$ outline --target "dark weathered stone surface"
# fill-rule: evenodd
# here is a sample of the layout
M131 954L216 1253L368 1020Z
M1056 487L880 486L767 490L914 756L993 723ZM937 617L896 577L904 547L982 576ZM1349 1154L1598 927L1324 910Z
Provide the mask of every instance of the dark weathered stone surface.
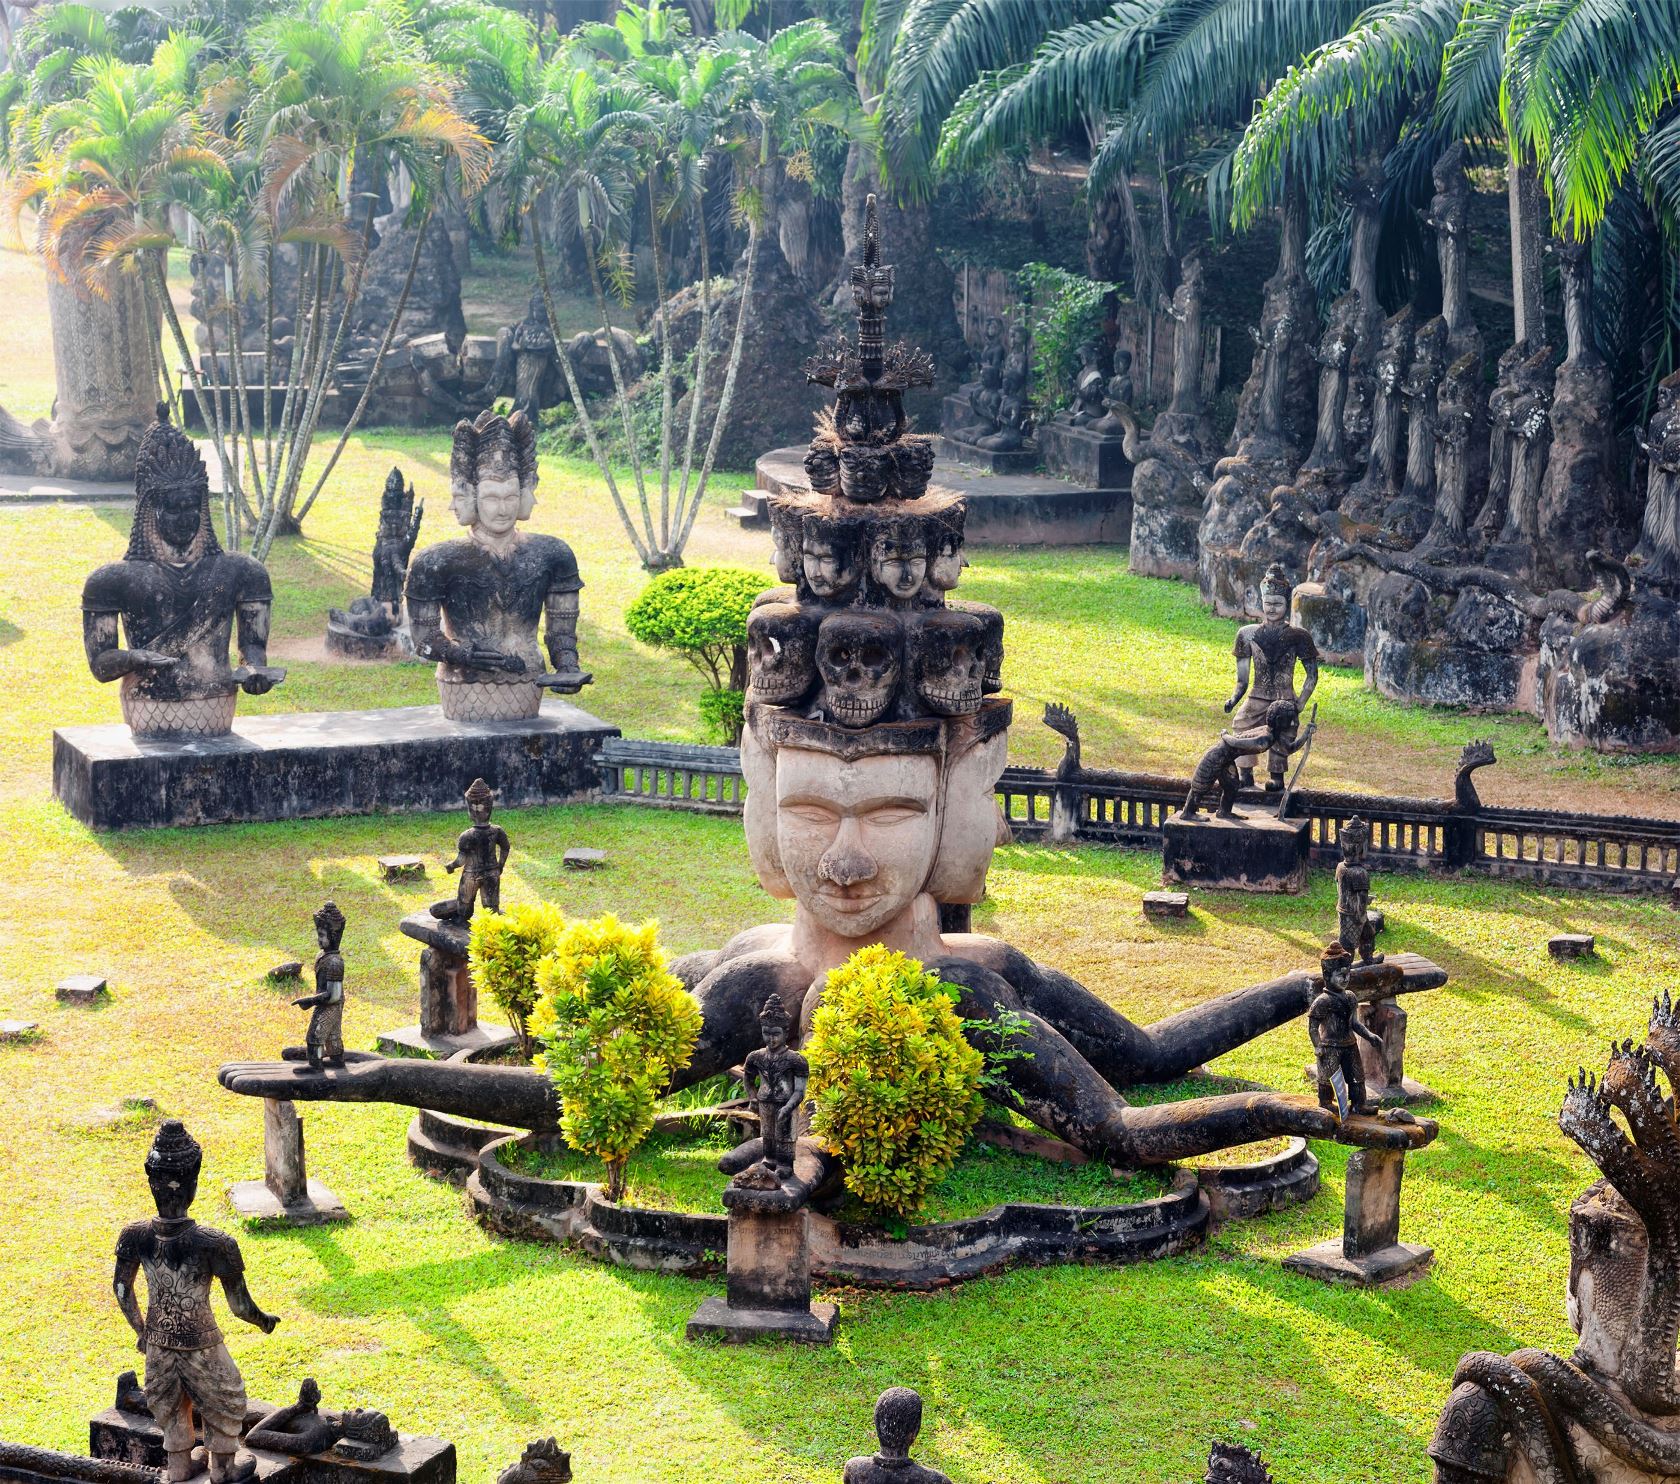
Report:
M597 870L606 864L607 856L604 850L588 847L570 847L562 855L562 868L577 870Z
M1252 815L1231 820L1210 816L1187 821L1175 815L1165 820L1163 879L1171 883L1214 889L1294 893L1305 889L1310 845L1309 820L1279 820L1269 815Z
M0 1020L0 1043L11 1043L31 1039L38 1031L38 1023L15 1019Z
M1045 468L1083 487L1094 489L1118 489L1128 486L1131 466L1124 453L1123 437L1096 432L1088 427L1079 427L1053 422L1040 427L1036 435Z
M1595 951L1595 936L1589 933L1560 933L1549 938L1547 945L1549 954L1556 959L1576 959L1591 956Z
M229 1188L228 1197L234 1211L244 1219L293 1226L317 1225L349 1220L349 1213L340 1199L324 1184L308 1175L302 1121L289 1101L264 1100L264 1178L238 1183Z
M838 1321L838 1307L830 1302L814 1303L804 1310L737 1308L721 1298L707 1298L687 1323L686 1334L689 1339L713 1338L735 1343L764 1339L813 1344L832 1344Z
M528 721L485 723L450 722L435 707L265 716L242 719L227 736L179 742L139 740L122 725L65 727L54 732L54 791L70 813L96 830L454 809L466 781L484 776L508 806L558 803L592 794L599 783L592 759L601 742L619 731L565 702L549 701Z
M1036 471L1041 461L1039 445L1031 440L1025 440L1017 447L1006 449L987 449L965 439L942 436L939 445L940 456L983 473L996 474L1022 474Z
M1148 916L1170 918L1185 918L1188 914L1189 894L1185 892L1156 891L1145 893L1142 900L1143 912Z
M379 857L377 863L383 880L426 879L427 874L424 857L412 855L389 855Z
M55 991L56 998L63 1003L86 1006L96 1003L107 996L108 988L106 977L93 974L74 974L66 977L58 982Z
M1302 1138L1292 1138L1282 1152L1248 1164L1201 1165L1194 1168L1201 1191L1208 1200L1216 1224L1242 1220L1309 1201L1317 1194L1320 1186L1319 1162Z

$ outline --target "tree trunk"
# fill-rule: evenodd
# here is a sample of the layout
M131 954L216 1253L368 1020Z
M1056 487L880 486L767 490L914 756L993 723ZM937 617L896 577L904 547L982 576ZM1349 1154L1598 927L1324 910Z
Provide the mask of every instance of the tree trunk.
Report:
M1124 207L1119 192L1111 189L1088 199L1088 230L1085 251L1086 272L1090 278L1107 283L1117 282L1125 270L1127 261L1127 233Z
M1513 155L1508 164L1508 189L1515 339L1539 347L1544 341L1543 259L1546 203L1534 165Z

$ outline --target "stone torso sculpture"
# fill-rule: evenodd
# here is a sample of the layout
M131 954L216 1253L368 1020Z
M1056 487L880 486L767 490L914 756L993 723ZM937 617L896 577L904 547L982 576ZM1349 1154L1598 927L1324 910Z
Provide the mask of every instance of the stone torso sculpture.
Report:
M208 475L193 443L166 421L161 413L142 439L136 469L136 509L127 554L89 575L82 596L84 644L91 671L101 681L120 680L123 715L136 737L208 737L231 731L238 693L263 694L284 679L285 671L266 664L272 587L265 568L247 556L221 550L210 512ZM241 666L229 666L229 647L236 627Z
M1363 1039L1380 1050L1383 1042L1358 1018L1358 1000L1348 987L1352 964L1351 954L1338 942L1326 947L1321 962L1323 987L1313 999L1308 1012L1308 1032L1314 1051L1318 1101L1323 1108L1341 1113L1333 1079L1339 1072L1344 1084L1348 1113L1370 1113L1376 1107L1367 1096L1356 1039Z
M295 1006L312 1010L306 1034L306 1054L309 1065L320 1071L326 1065L339 1066L344 1065L343 1027L345 961L339 950L346 922L342 912L330 900L313 916L320 950L314 966L316 994L292 1000Z
M921 1428L922 1404L919 1394L910 1388L894 1387L881 1394L875 1406L875 1424L880 1450L873 1455L854 1458L847 1462L842 1473L842 1484L952 1484L946 1474L911 1460L910 1451Z
M1371 830L1362 818L1355 816L1341 827L1338 838L1344 856L1337 866L1335 875L1338 897L1338 940L1349 955L1356 955L1361 963L1381 963L1384 957L1373 952L1375 934L1369 915L1371 888L1369 867L1366 863L1366 854Z
M189 1216L202 1164L202 1151L178 1120L164 1120L145 1162L158 1216L126 1226L117 1241L113 1288L121 1310L135 1332L146 1361L144 1389L148 1407L161 1427L171 1481L189 1480L198 1469L193 1460L195 1412L207 1448L212 1484L248 1479L257 1472L254 1459L237 1457L246 1408L243 1380L224 1343L209 1303L211 1283L220 1280L233 1315L270 1333L279 1321L259 1308L247 1289L239 1246L231 1236L198 1225ZM147 1308L142 1315L134 1285L141 1271L146 1278Z
M1266 573L1260 586L1263 621L1239 628L1233 650L1236 663L1236 687L1223 709L1236 712L1232 722L1238 732L1250 732L1267 724L1269 709L1279 701L1289 702L1299 714L1317 686L1319 655L1312 636L1289 621L1291 586L1283 569L1275 564ZM1282 792L1286 753L1274 748L1269 758L1268 792ZM1241 769L1244 788L1253 785L1252 763ZM1299 693L1295 688L1295 673L1298 665L1304 675Z
M482 778L474 780L464 794L472 824L458 836L456 855L445 867L447 873L461 872L456 898L438 903L431 908L433 917L465 923L472 918L477 903L489 911L499 911L501 878L511 849L509 838L504 829L491 821L495 794Z
M593 678L579 669L576 635L581 583L572 549L556 537L519 531L534 509L537 476L534 428L521 413L505 418L486 412L475 421L456 424L451 460L452 499L457 520L471 529L471 536L428 548L412 563L404 594L417 655L435 661L443 715L455 721L488 721L535 717L544 689L574 694ZM546 619L547 668L538 645L538 624Z

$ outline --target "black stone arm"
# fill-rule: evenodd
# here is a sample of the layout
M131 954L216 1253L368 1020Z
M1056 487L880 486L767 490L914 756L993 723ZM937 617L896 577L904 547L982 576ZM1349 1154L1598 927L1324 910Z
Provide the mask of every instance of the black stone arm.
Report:
M240 1095L291 1101L384 1102L431 1110L534 1131L551 1131L558 1125L558 1102L549 1078L531 1069L390 1058L347 1052L344 1066L315 1069L301 1063L229 1063L219 1070L220 1085Z
M417 656L423 659L464 666L477 665L474 649L449 637L443 629L441 604L435 601L419 600L410 595L404 601Z
M264 694L285 679L286 670L268 666L267 652L272 606L266 599L240 602L237 611L237 645L242 667L234 673L241 687L247 694Z
M1247 655L1242 655L1236 659L1236 674L1234 691L1224 707L1225 712L1233 710L1240 702L1247 691L1250 683L1251 661Z
M1319 664L1316 656L1302 656L1300 660L1303 672L1303 682L1297 698L1297 709L1304 710L1316 687L1319 677Z
M546 620L545 643L554 674L541 682L548 688L565 693L574 693L593 680L591 675L581 671L577 648L577 627L580 610L579 594L575 591L549 593L545 604Z
M244 1276L240 1275L223 1279L223 1286L230 1312L246 1323L261 1329L266 1333L271 1333L279 1323L278 1317L270 1314L260 1308L249 1291Z
M113 1291L121 1311L135 1333L138 1349L145 1350L145 1324L134 1286L140 1268L136 1259L125 1257L119 1259L113 1274Z
M84 646L90 669L97 680L109 683L137 670L171 668L179 662L177 658L157 651L121 648L118 616L116 611L83 610Z

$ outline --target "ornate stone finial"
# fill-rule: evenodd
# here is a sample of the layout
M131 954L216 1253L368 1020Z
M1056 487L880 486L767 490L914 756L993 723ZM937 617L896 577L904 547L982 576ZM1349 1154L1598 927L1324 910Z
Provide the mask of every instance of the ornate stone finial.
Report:
M204 461L193 441L170 422L168 403L158 402L157 417L141 437L135 465L136 512L125 559L131 561L179 560L183 555L190 561L221 553L209 507L209 477ZM171 496L189 492L198 494L198 529L186 544L171 538L176 532L159 530L160 507Z
M511 1465L498 1476L497 1484L568 1484L573 1479L569 1454L560 1448L553 1437L528 1443L519 1461Z
M202 1166L202 1149L178 1119L166 1119L161 1123L145 1160L145 1168L148 1178L196 1179Z
M340 944L346 924L346 917L333 901L328 901L312 917L317 930L325 935L330 949L336 949Z
M791 1027L792 1018L779 994L773 991L763 1003L758 1020L762 1028L777 1026L785 1030Z

